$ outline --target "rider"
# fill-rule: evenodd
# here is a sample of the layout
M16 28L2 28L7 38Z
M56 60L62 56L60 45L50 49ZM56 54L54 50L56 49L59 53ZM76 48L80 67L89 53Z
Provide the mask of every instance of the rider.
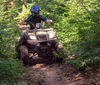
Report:
M46 22L46 23L51 23L52 22L52 20L50 20L42 16L42 15L39 14L40 13L40 10L39 7L34 5L31 7L30 11L31 11L32 14L25 21L25 22L30 24L30 29L34 29L34 26L36 26L36 23L40 23L42 21ZM32 22L30 23L30 22ZM33 23L31 24L31 23ZM32 24L34 24L32 25ZM33 26L33 25L35 25Z

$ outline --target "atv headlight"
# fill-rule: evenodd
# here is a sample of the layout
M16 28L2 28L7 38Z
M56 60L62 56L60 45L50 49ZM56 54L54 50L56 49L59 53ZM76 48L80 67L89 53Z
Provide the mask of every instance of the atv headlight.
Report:
M29 39L36 40L36 36L32 36L33 35L29 36L31 38Z
M49 34L49 38L55 38L56 36L55 37L55 32L51 31L49 31L48 34Z

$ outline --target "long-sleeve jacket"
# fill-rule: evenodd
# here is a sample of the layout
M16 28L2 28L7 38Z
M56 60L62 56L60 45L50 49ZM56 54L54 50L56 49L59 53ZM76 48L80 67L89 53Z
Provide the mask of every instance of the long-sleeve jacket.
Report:
M48 19L44 17L42 15L39 15L39 16L33 16L33 15L31 15L24 21L27 22L27 23L30 22L33 23L33 25L32 24L30 24L30 29L34 29L34 26L36 25L36 23L40 23L41 21L46 21ZM34 25L34 26L33 26Z

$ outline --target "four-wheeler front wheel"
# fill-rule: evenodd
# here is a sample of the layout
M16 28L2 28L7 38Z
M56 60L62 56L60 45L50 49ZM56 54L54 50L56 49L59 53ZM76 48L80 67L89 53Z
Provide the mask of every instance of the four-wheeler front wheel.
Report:
M20 47L20 57L24 64L27 64L28 62L29 57L28 52L28 51L27 47L23 45L23 46Z

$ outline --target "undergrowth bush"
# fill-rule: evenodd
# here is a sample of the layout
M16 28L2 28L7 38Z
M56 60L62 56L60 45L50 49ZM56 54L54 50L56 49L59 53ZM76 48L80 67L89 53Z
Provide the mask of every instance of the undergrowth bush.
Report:
M24 71L23 72L24 67L23 69L21 62L19 62L16 60L11 58L7 59L6 58L4 59L0 59L0 81L3 81L1 82L5 81L14 82L19 80L22 76Z

